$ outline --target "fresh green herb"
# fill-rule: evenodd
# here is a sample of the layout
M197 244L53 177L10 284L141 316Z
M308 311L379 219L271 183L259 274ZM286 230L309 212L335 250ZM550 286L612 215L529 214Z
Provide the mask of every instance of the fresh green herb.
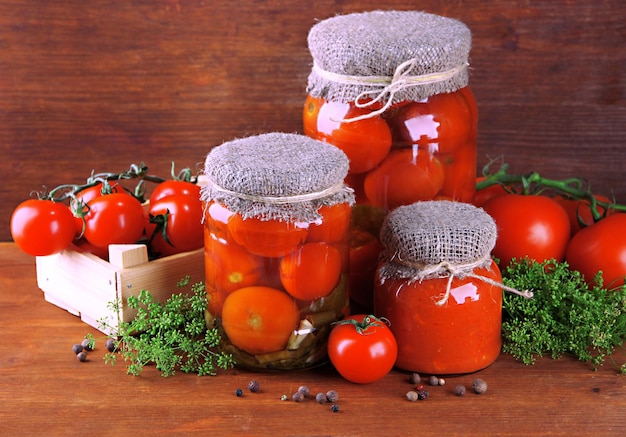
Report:
M603 288L602 277L598 275L592 288L587 284L579 272L570 270L568 264L552 261L539 262L526 260L518 261L514 260L503 273L503 284L518 289L533 289L534 297L529 299L513 294L505 293L503 304L503 351L509 353L526 364L533 364L537 356L549 355L553 358L558 358L565 354L570 354L585 362L590 362L596 367L602 365L607 358L613 359L613 351L622 345L626 336L626 286L614 289ZM620 372L626 374L626 363L619 366Z
M106 319L100 320L102 330L113 333L109 336L115 340L115 351L119 353L127 363L127 373L137 376L146 364L154 363L164 377L173 375L177 369L187 373L196 373L200 375L215 375L218 368L225 369L233 366L234 362L231 355L215 351L221 340L221 336L216 328L208 329L203 315L207 306L207 299L204 284L199 283L191 286L191 294L174 294L162 304L156 301L149 291L143 290L136 296L129 296L128 307L138 310L136 316L129 322L119 321L117 327L112 327ZM108 352L104 358L106 363L115 364L117 357L116 352ZM109 307L119 315L120 311L120 301L109 303ZM181 287L189 285L189 276L177 284Z

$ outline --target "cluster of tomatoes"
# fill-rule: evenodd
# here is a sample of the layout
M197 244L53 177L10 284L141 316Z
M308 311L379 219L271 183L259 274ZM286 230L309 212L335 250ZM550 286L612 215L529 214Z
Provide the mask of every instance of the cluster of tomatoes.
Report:
M588 282L592 282L599 271L602 275L603 285L607 287L617 287L623 285L626 270L626 214L617 211L608 198L598 195L594 196L598 204L592 205L588 197L577 199L565 195L553 194L518 194L505 185L495 184L476 192L475 203L492 216L498 227L498 238L492 255L499 260L501 267L506 267L513 258L520 260L526 257L540 262L553 259L559 262L566 261L571 269L581 272Z
M200 248L203 243L202 208L199 186L191 182L172 179L159 183L152 192L148 202L143 203L128 190L122 187L121 182L117 180L100 181L76 188L66 197L66 201L58 201L51 198L29 199L18 205L13 212L10 225L13 240L22 251L34 256L47 256L69 248L72 244L106 259L109 244L131 244L145 241L153 257L166 256Z

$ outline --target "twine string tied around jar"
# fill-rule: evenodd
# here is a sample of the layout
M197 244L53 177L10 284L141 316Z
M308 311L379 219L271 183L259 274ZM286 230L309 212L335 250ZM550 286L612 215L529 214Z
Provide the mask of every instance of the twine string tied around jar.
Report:
M370 86L376 88L362 92L354 99L355 106L359 108L368 108L384 100L384 104L381 108L359 116L335 121L349 123L373 117L383 113L392 105L394 96L398 92L410 87L446 81L468 68L469 63L465 62L445 71L416 75L409 74L418 63L418 59L412 58L400 64L395 70L393 76L365 76L340 74L324 70L314 60L313 69L317 75L327 80L346 85L353 85ZM365 99L370 96L375 96L370 99Z
M443 261L437 264L428 265L410 266L417 269L418 273L414 276L413 281L421 281L428 278L441 277L448 276L448 279L445 292L442 298L434 303L438 306L442 306L447 302L450 296L452 287L452 282L455 277L462 278L469 277L474 278L512 293L517 294L526 298L533 298L533 292L529 290L525 290L521 291L503 284L488 277L474 273L474 269L488 266L491 262L491 257L488 255L482 258L466 263L454 263L447 261ZM407 265L405 261L403 264Z

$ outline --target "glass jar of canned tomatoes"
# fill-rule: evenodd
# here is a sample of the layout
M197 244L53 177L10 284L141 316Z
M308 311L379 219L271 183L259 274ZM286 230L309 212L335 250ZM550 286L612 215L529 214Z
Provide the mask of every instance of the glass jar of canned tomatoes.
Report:
M381 240L384 246L382 258L378 268L374 293L375 315L388 319L398 345L397 367L404 370L435 375L469 373L485 368L498 358L501 348L502 278L499 269L489 255L495 244L497 230L494 220L481 209L466 203L447 201L426 201L396 208L386 218L381 231Z
M346 181L355 191L357 204L353 213L353 227L377 235L384 216L390 210L419 201L444 199L471 203L475 194L478 108L468 82L468 59L471 46L471 33L466 25L454 19L416 11L373 11L337 16L321 21L311 28L307 39L313 60L313 67L308 79L307 96L303 111L303 128L306 135L335 145L344 151L349 158L350 166ZM351 294L360 291L367 296L355 296L359 301L371 300L371 291L353 287Z
M206 315L207 325L220 329L223 350L232 354L237 365L245 368L286 370L308 368L319 364L326 359L327 339L331 323L341 319L349 313L348 288L348 230L354 194L344 183L348 167L347 156L337 147L301 135L281 133L270 133L231 141L213 148L206 158L202 198L205 203L205 283L209 300Z

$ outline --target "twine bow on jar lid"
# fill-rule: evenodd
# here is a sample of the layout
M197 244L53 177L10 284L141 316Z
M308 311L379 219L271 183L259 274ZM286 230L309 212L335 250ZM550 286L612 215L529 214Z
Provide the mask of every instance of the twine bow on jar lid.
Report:
M313 96L340 102L355 102L355 106L377 108L370 113L341 121L350 122L374 116L385 111L394 103L402 101L421 101L433 95L455 91L468 85L468 60L471 47L471 32L464 23L453 19L417 11L372 11L337 16L321 21L311 28L308 37L309 49L313 58L313 67L308 80L307 92Z
M406 279L412 282L433 278L448 277L447 286L442 298L435 303L439 306L444 305L450 296L452 282L455 277L461 278L472 277L511 292L527 297L533 297L529 290L520 291L473 272L478 268L488 268L492 262L490 254L496 242L497 228L492 218L481 209L466 203L447 201L426 201L400 207L389 213L383 224L380 237L383 245L383 263L379 271L379 279L383 284L386 279L397 278Z

